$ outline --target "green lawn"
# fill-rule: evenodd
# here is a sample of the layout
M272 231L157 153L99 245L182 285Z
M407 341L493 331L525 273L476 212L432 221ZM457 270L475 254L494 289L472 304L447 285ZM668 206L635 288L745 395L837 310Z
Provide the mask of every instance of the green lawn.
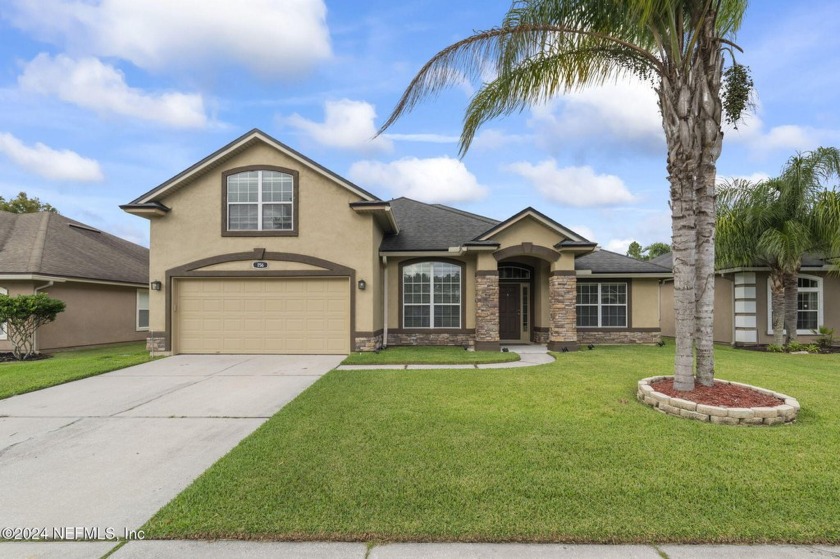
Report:
M377 353L371 352L359 352L351 354L341 364L350 365L398 364L474 364L497 363L516 361L520 359L519 355L513 352L473 351L466 351L462 347L444 346L393 346Z
M550 365L503 370L331 371L241 443L149 521L146 535L159 538L260 538L286 540L650 542L840 542L840 355L781 355L718 348L718 376L774 389L798 398L802 408L797 424L763 428L719 426L663 415L635 401L636 382L643 377L670 371L674 345L664 347L598 347L593 351L561 354Z
M40 389L142 363L151 360L145 348L145 341L98 348L56 352L52 358L37 361L0 363L0 399Z

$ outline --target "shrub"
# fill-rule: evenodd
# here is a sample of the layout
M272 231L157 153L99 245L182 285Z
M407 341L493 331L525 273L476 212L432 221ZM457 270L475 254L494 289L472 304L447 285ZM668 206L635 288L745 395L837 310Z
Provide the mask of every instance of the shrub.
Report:
M805 346L805 350L809 353L819 353L820 351L820 346L816 343L812 343Z
M818 336L817 343L820 348L829 348L833 346L835 329L822 325L817 330L813 330L814 334Z
M51 298L45 294L40 293L33 295L20 295L12 297L5 295L0 295L0 323L5 323L8 337L13 347L13 354L16 359L21 360L26 359L34 353L35 333L39 327L55 320L57 314L65 310L64 302Z
M794 340L789 342L786 347L787 352L792 352L807 351L807 347L806 345Z
M769 344L767 347L767 351L770 352L778 353L782 353L785 351L783 346L776 344Z

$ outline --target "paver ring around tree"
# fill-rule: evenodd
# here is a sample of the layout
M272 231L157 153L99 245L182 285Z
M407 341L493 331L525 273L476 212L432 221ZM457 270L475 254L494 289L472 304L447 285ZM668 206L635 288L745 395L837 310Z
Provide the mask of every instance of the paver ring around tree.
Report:
M794 397L766 389L736 382L716 379L714 388L698 387L690 393L679 393L673 389L673 376L656 376L643 379L638 382L637 396L638 400L665 414L717 424L732 425L774 425L794 422L801 407ZM709 397L712 390L716 393L714 398Z

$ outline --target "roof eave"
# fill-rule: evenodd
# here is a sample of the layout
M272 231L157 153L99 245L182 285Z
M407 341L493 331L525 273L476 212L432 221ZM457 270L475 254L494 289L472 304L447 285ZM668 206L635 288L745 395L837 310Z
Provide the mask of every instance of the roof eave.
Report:
M151 203L139 204L132 203L119 206L122 210L130 214L148 218L161 217L166 215L171 209L168 207L158 202L149 202Z

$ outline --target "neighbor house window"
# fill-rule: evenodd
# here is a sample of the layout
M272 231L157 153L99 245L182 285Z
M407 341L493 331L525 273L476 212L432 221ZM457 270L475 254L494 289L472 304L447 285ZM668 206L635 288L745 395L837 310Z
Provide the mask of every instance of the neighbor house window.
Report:
M578 327L627 327L627 283L610 282L612 283L577 283L577 302L576 306Z
M797 288L797 334L810 335L823 323L822 299L823 301L822 277L799 275ZM768 334L773 334L773 318L771 284L769 276L767 282Z
M7 338L6 325L5 321L4 323L0 323L0 340L6 340ZM9 294L6 288L0 287L0 294L5 295Z
M294 178L291 174L273 170L254 170L228 175L226 179L227 231L294 231L294 212Z
M149 329L149 291L147 290L138 289L136 299L136 329L140 331Z
M461 280L462 270L459 265L443 262L425 262L405 266L402 273L403 289L403 328L461 328Z

